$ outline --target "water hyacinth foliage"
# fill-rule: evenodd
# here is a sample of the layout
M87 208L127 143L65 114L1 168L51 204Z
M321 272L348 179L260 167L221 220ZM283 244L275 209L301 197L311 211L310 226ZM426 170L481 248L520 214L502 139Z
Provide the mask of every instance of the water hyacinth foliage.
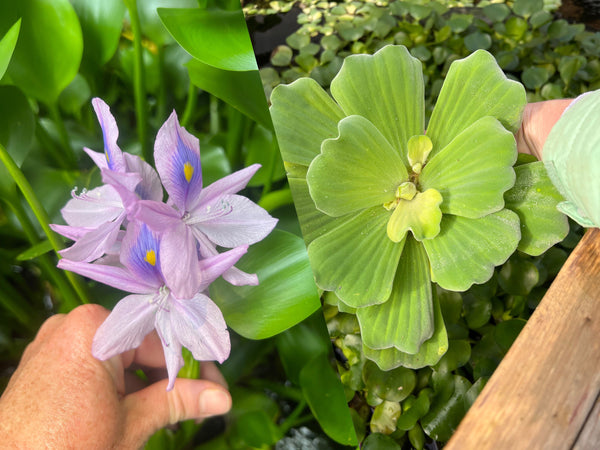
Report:
M402 46L387 46L373 55L348 56L331 84L331 97L311 78L300 79L291 84L278 86L273 92L271 112L317 284L322 289L336 293L339 311L355 313L360 325L364 354L385 370L401 366L417 368L435 364L448 349L448 339L432 281L448 291L464 291L491 278L495 266L502 264L517 250L537 256L564 237L569 229L566 218L555 209L561 198L549 180L541 162L518 164L514 134L519 127L526 98L522 84L508 79L488 52L481 50L451 65L430 120L426 123L422 64Z

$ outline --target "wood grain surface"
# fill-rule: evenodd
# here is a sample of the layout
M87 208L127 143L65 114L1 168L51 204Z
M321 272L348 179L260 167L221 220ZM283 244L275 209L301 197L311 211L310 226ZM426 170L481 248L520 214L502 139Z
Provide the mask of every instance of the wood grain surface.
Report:
M600 230L592 229L587 232L572 253L538 307L446 446L445 450L492 449L600 449L600 407L597 402L600 389Z

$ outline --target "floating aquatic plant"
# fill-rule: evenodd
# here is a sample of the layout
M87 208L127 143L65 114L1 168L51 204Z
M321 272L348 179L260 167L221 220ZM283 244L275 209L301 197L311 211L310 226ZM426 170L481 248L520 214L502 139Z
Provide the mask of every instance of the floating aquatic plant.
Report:
M452 64L428 124L425 117L424 84L421 63L402 46L388 46L373 55L349 56L331 84L331 97L312 79L305 78L273 90L271 111L317 284L338 296L340 310L355 313L359 320L365 355L385 369L401 366L415 368L435 364L448 348L447 336L432 281L447 290L462 291L491 277L495 266L504 263L516 249L532 254L540 254L567 234L567 219L554 208L560 197L549 181L540 162L514 166L518 157L513 133L518 129L526 99L522 84L507 79L490 54L482 50Z

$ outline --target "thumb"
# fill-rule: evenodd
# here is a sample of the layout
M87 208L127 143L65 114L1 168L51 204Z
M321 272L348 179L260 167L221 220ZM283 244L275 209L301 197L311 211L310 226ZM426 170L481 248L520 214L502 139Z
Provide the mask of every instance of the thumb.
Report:
M198 380L178 378L172 390L167 392L168 379L162 380L134 393L128 395L123 399L126 418L124 434L125 438L139 445L147 440L153 433L167 425L185 420L206 418L210 416L224 414L230 410L232 401L229 392L220 384L206 380Z

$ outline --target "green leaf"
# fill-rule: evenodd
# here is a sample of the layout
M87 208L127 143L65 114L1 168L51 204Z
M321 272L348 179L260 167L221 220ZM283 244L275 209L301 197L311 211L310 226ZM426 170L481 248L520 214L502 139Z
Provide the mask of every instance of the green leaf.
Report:
M205 64L198 60L192 59L186 64L191 81L197 86L221 99L260 124L267 128L271 128L272 126L260 77L257 70L249 71L232 71L224 70Z
M394 199L397 187L404 181L408 180L408 173L398 153L371 122L360 116L349 116L339 122L339 138L324 141L322 145L322 153L315 158L310 165L307 175L307 180L310 193L318 209L331 216L336 217L377 205L381 206Z
M401 367L388 371L382 371L373 361L367 361L363 368L363 379L368 390L373 394L384 400L392 402L400 402L410 395L416 386L416 376L413 370Z
M398 151L406 164L407 146L408 138L424 133L424 88L422 75L421 62L411 56L404 46L386 46L373 55L353 55L345 59L342 68L331 84L331 93L346 115L360 114L375 125L396 151Z
M468 363L471 355L471 343L467 340L449 340L449 346L448 350L439 362L435 365L434 370L441 372L451 372L463 366Z
M270 62L273 66L277 66L281 67L290 65L293 56L293 52L291 48L284 45L280 45L275 48L271 54Z
M397 422L397 428L401 430L407 431L413 428L419 419L425 415L429 411L430 403L430 395L431 389L422 389L419 393L418 397L410 396L402 403L402 413Z
M455 374L451 380L454 385L454 391L448 399L444 396L436 395L432 402L430 411L421 420L421 424L428 436L438 441L445 441L449 440L460 421L464 417L466 410L464 402L464 398L472 384L465 378Z
M400 403L387 401L383 401L374 408L370 423L371 432L375 433L390 434L396 431L396 423L401 411Z
M405 353L416 354L423 343L433 335L434 329L434 316L428 258L423 247L413 239L408 239L398 265L398 269L390 297L384 304L358 308L357 315L361 328L361 334L365 345L372 349L384 349L393 346Z
M338 137L338 123L345 115L339 107L319 85L316 81L310 78L302 78L289 85L279 85L273 91L271 97L272 105L270 109L283 160L287 162L308 166L315 156L321 152L321 144L325 139Z
M528 89L535 90L541 88L549 79L550 75L547 70L541 67L528 67L522 72L521 78L524 84Z
M137 1L137 6L142 32L142 34L158 45L161 46L174 42L170 34L165 28L157 12L157 8L197 8L199 3L197 0L145 0L141 1Z
M346 445L357 445L358 443L351 416L346 401L344 390L336 373L332 368L326 355L321 354L317 356L300 371L300 384L305 397L313 414L327 435L337 442Z
M22 24L17 44L7 72L13 82L28 95L49 104L54 103L62 91L72 80L78 72L83 50L83 40L80 24L73 8L68 0L54 0L50 2L43 0L23 0L15 2L0 2L0 35L4 34L21 17Z
M514 171L512 167L516 160L516 146L514 138L495 118L487 116L480 119L463 131L450 143L426 164L419 178L422 189L435 189L440 192L443 202L440 207L443 213L457 215L470 218L477 218L498 211L504 207L503 193L513 186L515 179Z
M70 0L73 6L81 24L83 40L83 56L82 63L87 69L91 71L99 67L109 61L116 52L121 34L126 7L124 3L120 0L105 0L98 2L83 0Z
M513 210L519 216L521 227L521 239L517 249L534 256L539 255L555 244L561 241L567 234L569 230L568 219L555 207L562 199L561 195L552 184L542 162L534 162L515 167L516 179L515 186L505 194L506 208ZM544 158L548 158L548 154L544 153ZM584 197L588 198L589 192ZM561 151L567 151L562 148Z
M347 219L331 230L312 241L308 248L308 253L317 284L322 289L332 291L346 304L353 307L367 306L385 302L390 296L397 265L405 242L394 243L388 238L385 229L391 213L379 206L364 211L351 219Z
M491 278L495 266L504 263L515 250L520 239L519 220L517 215L506 209L478 219L469 219L458 216L444 215L442 219L441 232L436 238L422 241L426 250L431 264L432 280L445 289L457 291L463 291L467 289L474 283L483 283Z
M522 111L526 103L525 90L521 84L507 79L493 57L486 51L478 50L466 58L452 63L439 96L428 126L427 133L434 145L430 158L444 147L462 131L484 116L492 116L499 120L503 126L513 133L517 131L520 125Z
M298 323L318 309L320 303L302 240L294 235L276 229L264 240L250 247L246 256L235 266L244 271L257 274L260 284L256 286L233 286L220 278L211 285L211 297L220 308L229 326L242 336L254 339L263 339L279 333Z
M49 240L45 240L34 245L25 251L16 256L16 261L26 261L34 259L39 256L49 252L53 250L52 244Z
M386 435L379 433L370 433L367 437L361 444L361 449L366 450L401 450L402 448L394 439Z
M19 168L25 160L32 146L34 140L35 122L34 114L28 101L24 94L16 86L0 86L0 142L6 149L16 164ZM14 188L14 182L3 164L0 164L0 190L7 190Z
M512 345L526 324L526 320L517 318L501 322L494 328L494 337L499 347L506 353Z
M508 260L502 267L498 275L498 282L501 288L508 294L525 296L529 294L534 287L538 284L539 278L539 272L536 266L530 261L521 258L513 257Z
M442 216L440 208L443 198L437 190L433 189L427 189L426 191L417 193L409 200L400 199L392 214L387 226L387 235L394 242L399 242L405 239L406 235L409 230L412 232L412 236L418 241L435 238L440 230L440 223ZM413 190L415 189L413 183L408 183L408 186L413 186Z
M498 4L493 4L487 5L483 7L483 12L488 18L494 22L502 22L511 13L509 8L506 4L500 3L496 3Z
M21 21L20 17L10 28L2 38L0 41L0 80L3 77L7 69L15 48L20 31Z
M261 410L255 410L244 413L237 417L232 427L231 433L242 439L244 443L253 448L261 448L265 446L269 446L274 444L282 437L279 429L265 411Z
M586 58L582 56L578 55L572 55L570 56L565 56L560 59L558 66L558 70L561 78L566 85L569 85L577 73L586 63Z
M436 364L448 349L448 338L442 315L440 306L436 296L434 294L433 299L435 329L432 337L421 345L418 353L413 355L402 352L393 347L380 350L371 349L363 344L363 352L365 356L373 361L383 370L390 370L401 366L413 369L417 369L428 366L432 366Z
M267 185L274 181L280 180L285 177L285 171L282 163L276 138L273 131L257 124L252 131L245 144L247 148L247 152L244 164L246 167L256 163L261 164L261 167L249 182L247 186L258 186Z
M468 50L472 52L477 50L482 49L486 50L490 48L492 44L492 39L489 34L484 33L477 31L466 35L464 39L465 46Z
M241 9L236 11L229 11L218 9L204 9L192 8L180 9L158 8L158 15L168 31L179 44L196 59L205 64L215 68L230 71L253 71L258 69L249 35Z
M543 9L544 4L544 0L515 0L513 7L513 10L515 14L522 16L526 18L534 13L539 11Z

